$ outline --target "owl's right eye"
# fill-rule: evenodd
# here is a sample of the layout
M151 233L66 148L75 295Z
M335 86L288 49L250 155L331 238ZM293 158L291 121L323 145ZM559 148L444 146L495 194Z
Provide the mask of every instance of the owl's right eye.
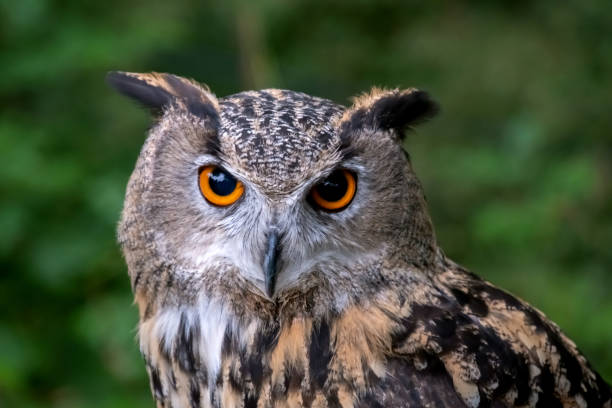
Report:
M242 195L244 191L244 187L242 183L230 174L221 168L213 165L209 165L201 169L199 176L199 182L200 190L205 199L210 203L217 206L227 206L236 202Z

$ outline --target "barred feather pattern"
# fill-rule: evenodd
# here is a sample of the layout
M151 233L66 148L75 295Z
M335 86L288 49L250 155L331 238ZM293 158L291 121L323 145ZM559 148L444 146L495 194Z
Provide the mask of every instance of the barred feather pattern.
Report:
M194 306L162 309L140 324L140 340L158 407L419 407L426 406L481 407L611 407L610 388L591 368L572 342L539 311L442 257L440 272L433 274L415 269L405 274L415 277L403 290L391 289L399 283L391 280L369 299L351 303L341 311L324 316L309 315L307 310L288 319L274 314L269 320L230 313L228 305L208 299L200 298Z

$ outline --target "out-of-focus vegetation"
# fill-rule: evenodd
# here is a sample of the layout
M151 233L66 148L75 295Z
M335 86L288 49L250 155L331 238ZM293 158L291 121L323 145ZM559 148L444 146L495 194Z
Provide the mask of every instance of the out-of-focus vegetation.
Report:
M106 70L169 71L205 82L220 96L248 88L279 87L299 90L347 103L347 98L374 85L420 87L431 92L442 104L442 115L408 136L406 146L424 183L441 244L454 259L540 307L570 335L608 381L612 380L612 136L612 8L610 1L517 1L431 2L272 0L257 2L162 1L3 0L0 9L0 407L152 407L145 372L134 337L137 313L133 306L125 267L115 242L115 227L121 207L125 185L142 143L149 117L103 84Z

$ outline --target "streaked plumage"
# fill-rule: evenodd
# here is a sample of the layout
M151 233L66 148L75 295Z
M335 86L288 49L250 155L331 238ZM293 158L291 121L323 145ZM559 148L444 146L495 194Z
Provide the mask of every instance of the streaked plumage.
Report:
M156 118L129 183L119 233L140 315L139 339L158 407L507 407L518 406L557 407L611 407L610 389L566 336L539 311L467 271L446 258L436 242L421 187L401 146L404 129L435 113L435 104L420 90L375 90L356 99L350 108L297 92L278 90L246 92L219 99L197 83L167 74L110 73L109 83L151 109ZM346 169L356 175L357 190L349 206L338 212L320 211L309 202L309 191L336 169ZM244 185L244 195L233 204L222 208L206 202L198 190L198 169L212 165L222 167Z

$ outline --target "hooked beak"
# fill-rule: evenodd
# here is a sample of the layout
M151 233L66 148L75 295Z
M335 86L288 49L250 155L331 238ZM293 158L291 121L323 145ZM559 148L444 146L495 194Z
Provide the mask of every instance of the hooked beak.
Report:
M279 235L277 230L274 227L268 234L266 245L266 250L264 256L263 269L265 276L265 289L268 297L272 298L275 289L277 269L277 258L279 250L278 245L278 239Z

